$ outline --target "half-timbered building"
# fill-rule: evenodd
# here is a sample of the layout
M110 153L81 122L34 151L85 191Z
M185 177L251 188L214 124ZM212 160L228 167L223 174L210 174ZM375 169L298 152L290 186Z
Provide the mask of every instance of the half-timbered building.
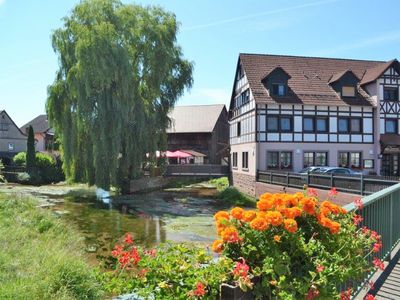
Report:
M376 173L386 175L399 175L400 147L399 123L400 117L399 93L400 71L399 62L395 60L389 62L273 55L239 54L229 111L232 171L234 184L249 194L255 194L256 170L267 170L298 171L308 166L339 166L352 168L367 173Z

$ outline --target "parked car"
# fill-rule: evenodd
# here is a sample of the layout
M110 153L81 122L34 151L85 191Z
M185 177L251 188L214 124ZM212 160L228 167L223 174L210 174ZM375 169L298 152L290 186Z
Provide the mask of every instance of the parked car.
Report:
M303 175L306 175L308 173L312 173L317 171L322 167L318 166L308 166L310 167L303 168L299 173Z
M361 175L361 172L358 172L353 170L349 168L339 167L322 167L312 173L325 174L346 175L354 176L358 175Z

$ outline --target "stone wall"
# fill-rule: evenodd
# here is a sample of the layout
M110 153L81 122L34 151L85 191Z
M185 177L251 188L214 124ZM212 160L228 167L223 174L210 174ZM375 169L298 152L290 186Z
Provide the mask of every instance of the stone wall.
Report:
M241 173L233 172L232 175L233 185L241 192L251 196L254 197L256 196L256 180L255 176L245 174Z

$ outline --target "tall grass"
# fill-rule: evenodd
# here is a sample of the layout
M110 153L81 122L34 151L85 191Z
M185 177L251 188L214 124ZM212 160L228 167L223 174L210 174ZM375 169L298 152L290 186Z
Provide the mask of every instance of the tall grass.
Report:
M0 299L98 299L102 297L101 289L91 268L85 261L82 251L83 247L82 238L79 234L56 218L49 212L35 207L36 203L30 199L4 195L0 194Z

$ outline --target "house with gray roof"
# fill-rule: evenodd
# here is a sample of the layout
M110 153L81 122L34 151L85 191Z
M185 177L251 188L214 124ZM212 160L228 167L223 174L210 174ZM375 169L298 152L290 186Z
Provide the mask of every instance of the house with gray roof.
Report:
M169 114L170 122L170 126L167 130L168 140L168 151L184 150L187 152L195 153L194 157L202 157L202 162L212 164L226 164L228 160L229 150L229 131L228 114L225 105L221 104L215 105L201 105L179 106L175 107Z
M400 176L400 105L399 97L400 77L400 65L397 60L381 61L256 54L239 54L229 110L231 157L232 155L232 176L235 186L250 194L255 195L258 171L278 170L285 172L298 171L309 166L349 167L365 174L372 173L394 176Z
M49 124L48 119L46 114L43 114L36 117L32 120L21 127L21 131L27 134L30 126L32 126L34 132L35 140L35 150L41 152L50 151L54 150L54 130Z
M5 110L0 110L0 158L4 164L10 164L13 158L17 153L22 151L26 151L27 145L27 137L18 127Z

